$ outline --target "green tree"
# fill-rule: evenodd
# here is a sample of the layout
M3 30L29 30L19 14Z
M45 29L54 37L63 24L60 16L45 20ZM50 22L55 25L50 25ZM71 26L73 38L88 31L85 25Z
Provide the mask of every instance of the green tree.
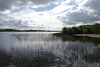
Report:
M68 32L66 27L65 26L62 30L63 35L64 34L68 34L66 33Z
M78 28L76 27L72 27L73 31L75 34L79 33Z
M69 34L82 34L86 33L91 34L100 34L100 23L95 23L97 24L89 25L83 25L76 27L66 28L65 26L62 30L62 33Z
M88 32L88 30L87 29L83 29L83 34L89 33Z
M75 31L71 28L68 29L68 34L73 34L74 32Z

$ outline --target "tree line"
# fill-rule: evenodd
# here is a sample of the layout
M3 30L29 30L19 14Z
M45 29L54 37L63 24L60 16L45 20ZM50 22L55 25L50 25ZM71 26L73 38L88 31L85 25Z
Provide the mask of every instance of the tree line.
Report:
M19 32L21 30L9 29L0 29L0 32Z
M96 23L92 25L83 25L76 27L71 27L69 28L65 27L62 29L62 33L65 34L100 34L100 23Z

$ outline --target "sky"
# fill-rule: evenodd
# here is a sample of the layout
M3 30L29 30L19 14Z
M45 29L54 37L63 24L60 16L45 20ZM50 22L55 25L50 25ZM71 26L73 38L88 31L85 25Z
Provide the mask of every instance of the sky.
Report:
M67 27L77 26L82 25L98 23L100 23L100 0L0 0L0 28L7 29L5 28L10 29L27 30L31 30L29 29L36 30L57 30L57 31L62 29L62 28L66 26Z

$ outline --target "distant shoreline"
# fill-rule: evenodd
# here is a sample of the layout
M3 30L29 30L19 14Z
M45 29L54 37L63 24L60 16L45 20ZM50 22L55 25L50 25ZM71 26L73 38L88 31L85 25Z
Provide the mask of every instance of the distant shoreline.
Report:
M74 34L72 35L78 36L82 36L89 37L93 37L100 38L100 34Z
M0 32L59 32L61 31L57 31L45 30L22 30L10 29L0 29Z
M60 32L58 31L0 31L1 32Z

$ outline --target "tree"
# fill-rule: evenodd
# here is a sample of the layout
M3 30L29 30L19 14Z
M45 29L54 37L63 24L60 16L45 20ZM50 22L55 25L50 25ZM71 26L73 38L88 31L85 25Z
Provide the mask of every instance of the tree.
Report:
M100 23L95 23L97 24L89 25L83 25L76 27L66 28L65 26L62 30L62 33L67 34L82 34L86 33L91 34L100 34Z
M62 30L63 35L64 34L67 34L68 32L66 27L65 26Z
M73 31L75 34L79 33L78 28L76 27L72 27Z
M75 31L71 28L68 29L68 34L73 34L74 32Z
M89 33L88 32L88 30L87 29L83 29L83 34Z

